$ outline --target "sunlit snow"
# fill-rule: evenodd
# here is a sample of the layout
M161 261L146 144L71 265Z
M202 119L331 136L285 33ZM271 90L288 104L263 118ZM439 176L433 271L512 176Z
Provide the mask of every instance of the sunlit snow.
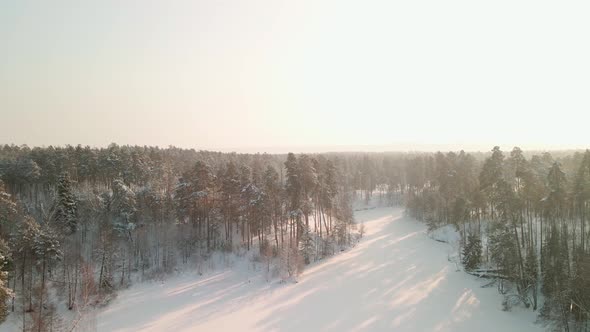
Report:
M260 274L238 268L229 269L202 276L192 273L169 279L162 283L143 283L121 292L115 302L101 311L93 320L99 331L347 331L530 331L542 330L541 326L534 324L535 313L516 309L509 313L501 310L501 297L495 288L481 288L484 282L457 270L457 265L448 259L454 248L448 244L437 242L428 237L424 225L403 216L403 210L396 208L378 208L356 212L357 222L365 221L367 232L361 242L354 248L308 267L297 283L267 282Z

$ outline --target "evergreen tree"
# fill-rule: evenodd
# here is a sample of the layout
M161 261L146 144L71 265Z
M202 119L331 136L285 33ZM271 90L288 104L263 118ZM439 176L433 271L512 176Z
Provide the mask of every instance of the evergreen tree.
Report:
M113 214L113 223L115 228L120 234L130 236L130 232L136 227L133 217L136 211L136 201L135 194L121 179L116 179L112 185L112 196L110 204L110 210Z
M574 198L576 206L576 213L579 218L580 224L580 244L581 250L585 251L586 250L588 238L587 223L590 218L590 150L586 150L581 163L579 167L575 178L574 193Z
M480 263L482 252L482 246L480 238L475 234L472 233L467 236L466 244L463 249L463 253L462 262L466 270L472 270L478 267Z
M0 324L5 320L8 313L7 303L9 299L13 297L13 292L8 286L8 274L12 264L12 259L10 251L7 243L2 239L0 239Z
M42 227L34 240L34 243L32 248L33 252L41 271L41 284L38 297L39 305L38 303L37 318L38 330L41 331L44 325L43 323L44 319L43 312L45 305L44 301L47 296L46 291L46 277L47 269L51 267L53 263L59 260L63 255L60 249L60 244L57 238L57 235L48 227Z
M64 230L65 234L71 234L76 232L78 224L77 208L76 201L73 192L72 185L69 174L70 173L64 172L59 177L57 188L57 194L55 206L54 220L60 229Z
M484 163L479 178L480 186L481 190L485 192L491 205L491 217L495 219L494 207L499 203L502 194L498 188L499 184L504 180L503 169L504 155L498 146L493 148L491 157L487 158Z
M571 310L577 322L581 323L580 330L585 326L587 328L589 319L590 321L590 253L585 252L579 248L575 252L573 268L572 289Z
M517 264L518 262L515 252L516 254L518 244L515 242L513 234L508 225L504 223L494 224L489 242L491 257L492 261L496 263L499 271L503 276L509 280L517 280L518 276L517 272L518 270Z
M290 211L294 211L300 209L301 205L301 183L300 178L299 165L297 159L293 153L289 153L286 162L285 160L286 176L286 192L289 198L289 207Z
M570 291L567 286L568 282L568 278L566 272L566 267L568 263L566 253L562 250L563 242L556 224L553 224L544 244L542 262L542 278L543 282L542 287L542 291L546 298L541 311L541 316L546 319L554 321L556 329L569 330L569 310L571 305L570 300Z
M13 200L11 196L6 192L3 181L0 179L0 238L6 238L10 232L12 227L15 223L15 219L17 215L17 204Z
M34 219L27 215L20 224L19 223L15 232L11 239L10 245L16 269L20 278L20 288L18 294L21 299L21 309L23 330L26 330L26 313L34 310L33 305L33 294L32 289L33 285L27 283L27 275L31 276L33 266L36 264L35 245L41 231L40 227Z
M279 180L279 174L273 167L269 165L263 175L263 189L265 193L264 200L265 198L265 213L271 221L273 227L273 231L275 239L276 248L283 244L284 241L282 227L279 227L279 222L282 215L282 189ZM280 244L279 243L279 238L281 239Z
M532 246L528 250L526 257L524 271L525 281L524 279L524 284L526 292L532 294L533 310L537 310L538 300L538 277L539 273L538 264L538 258L536 252Z
M240 200L241 186L240 175L234 162L230 161L227 165L223 174L219 177L221 180L221 194L222 204L221 208L225 221L226 246L231 246L233 242L233 225L238 223L240 215Z
M314 251L314 246L313 241L309 227L304 225L299 245L299 250L301 255L304 259L305 264L310 264Z
M301 221L301 217L303 213L302 208L303 199L302 196L302 184L299 164L296 157L293 153L289 153L285 162L286 174L286 180L285 189L288 199L288 212L290 223L290 244L293 245L293 239L295 248L297 248L297 244L300 236L302 223Z

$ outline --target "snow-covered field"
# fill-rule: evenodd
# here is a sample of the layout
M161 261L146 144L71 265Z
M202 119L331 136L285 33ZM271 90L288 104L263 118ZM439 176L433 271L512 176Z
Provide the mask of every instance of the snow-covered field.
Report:
M366 235L357 246L331 258L307 267L297 283L267 283L261 273L237 267L206 275L186 274L169 279L162 283L143 283L121 292L116 301L98 313L90 322L99 331L367 331L530 331L542 330L541 326L534 324L535 313L516 309L512 312L501 311L501 298L495 288L481 288L484 282L457 270L456 264L448 260L453 249L449 244L437 242L428 237L424 225L404 217L402 208L377 208L355 212L357 222L365 221Z

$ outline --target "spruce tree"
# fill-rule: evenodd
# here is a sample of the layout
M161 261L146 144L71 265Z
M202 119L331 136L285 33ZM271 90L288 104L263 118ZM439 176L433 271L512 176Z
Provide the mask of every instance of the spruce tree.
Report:
M472 270L478 267L480 263L481 259L482 251L482 245L479 236L471 232L467 237L466 244L463 249L463 255L462 262L466 270Z

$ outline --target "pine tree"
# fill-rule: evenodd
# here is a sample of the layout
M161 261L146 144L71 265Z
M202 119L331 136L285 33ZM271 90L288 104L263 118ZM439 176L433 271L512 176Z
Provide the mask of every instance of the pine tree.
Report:
M7 303L9 299L13 297L13 291L9 288L7 284L8 280L8 271L10 270L12 263L12 258L9 249L8 244L2 239L0 239L0 324L5 320L8 313Z
M518 275L517 272L517 258L515 254L517 245L515 241L511 230L507 224L497 224L493 226L492 233L490 236L489 242L491 257L492 261L496 263L499 270L504 277L510 280L516 280Z
M571 309L576 321L580 322L582 326L590 320L590 253L585 252L579 248L575 251L573 268L574 268L573 276L571 286L572 284L572 302Z
M38 306L37 317L38 331L41 331L44 324L44 318L43 309L45 305L43 299L47 296L45 287L46 283L46 277L47 269L52 267L53 263L60 259L63 255L60 249L60 244L57 238L57 235L48 227L42 227L34 240L34 243L32 249L38 265L40 265L41 273L41 284L38 297L39 304Z
M288 213L291 226L289 239L297 244L299 240L301 229L301 217L303 213L302 208L302 185L299 164L296 157L293 153L289 153L284 164L286 169L286 178L285 191L288 197Z
M495 219L496 215L494 210L496 206L502 198L502 193L498 187L504 179L503 170L504 156L498 145L492 149L492 156L486 159L484 163L479 177L480 187L481 189L487 196L491 205L491 215L492 219Z
M54 220L60 229L64 230L65 234L71 234L76 232L78 224L77 209L76 200L73 193L72 184L70 178L69 173L63 172L60 176L58 181L56 202L55 209Z
M286 162L285 160L286 176L286 192L289 198L289 207L290 211L294 211L301 208L301 183L300 178L299 165L297 159L293 153L289 153Z
M577 209L576 213L579 218L580 224L580 231L582 235L580 238L580 246L583 251L587 249L587 226L587 222L590 218L590 150L586 150L583 156L582 162L578 169L575 179L574 192L574 198Z
M463 249L463 253L462 262L466 270L472 270L478 267L480 263L481 259L482 251L482 246L480 238L477 234L472 233L467 236L466 244Z
M30 216L26 216L18 225L14 235L11 239L10 246L12 250L13 259L20 278L20 293L21 303L23 332L26 330L26 313L33 311L32 290L32 285L27 285L26 280L36 262L35 251L35 242L38 238L40 233L40 227L36 221Z
M533 302L533 310L537 310L538 300L537 287L538 289L538 278L539 272L536 251L532 246L528 249L525 262L524 271L524 284L526 292L532 294Z
M305 223L308 228L309 226L309 215L312 210L312 195L318 183L317 178L318 178L317 171L313 166L317 161L304 154L300 156L298 163L299 181L301 190L301 194L302 204L301 203L302 212L305 218Z
M6 192L3 181L0 179L0 237L5 237L9 234L15 219L17 215L17 204L13 200L11 196Z
M276 247L278 248L280 244L284 243L283 233L281 228L279 228L279 220L281 216L282 204L281 193L282 195L282 189L279 180L279 176L277 171L273 167L269 165L263 175L263 189L265 193L265 211L272 223ZM279 236L281 240L279 245Z
M114 218L113 222L116 230L121 234L130 236L130 233L136 226L134 222L133 217L136 211L136 201L135 194L121 179L117 179L113 182L112 189L113 191L110 208Z
M350 230L355 226L354 219L354 214L352 208L352 199L350 193L347 191L340 191L337 196L337 202L335 214L336 220L336 228L335 230L337 238L338 244L345 246L350 244Z
M566 267L568 263L566 253L563 249L563 242L556 224L553 224L550 229L549 234L547 234L546 241L543 246L542 268L542 291L545 296L545 300L541 312L541 317L553 321L557 330L569 330L569 311L571 306L570 295L570 291L567 286L568 282L568 278L566 272Z
M300 253L304 259L305 264L310 264L314 251L314 246L313 241L309 227L303 225L303 229L299 245L299 249Z
M184 177L179 178L178 182L174 189L175 207L176 205L176 213L180 223L185 223L190 217L192 213L192 202L191 198L192 194L192 185L189 179L185 175Z
M221 182L221 209L225 222L225 245L230 248L231 248L233 241L233 226L238 223L240 215L240 194L241 188L240 175L234 162L230 161L227 164L225 169L220 176L218 176Z

